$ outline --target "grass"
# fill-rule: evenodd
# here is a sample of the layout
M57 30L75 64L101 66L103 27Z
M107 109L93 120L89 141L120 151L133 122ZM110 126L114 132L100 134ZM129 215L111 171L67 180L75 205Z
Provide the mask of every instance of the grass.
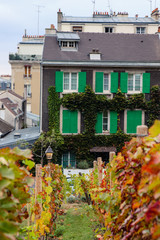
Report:
M93 211L88 205L84 204L66 204L62 207L64 208L66 213L63 215L58 217L56 227L55 235L57 239L70 240L92 240L96 239L94 230L96 229L98 224L98 220L95 215Z

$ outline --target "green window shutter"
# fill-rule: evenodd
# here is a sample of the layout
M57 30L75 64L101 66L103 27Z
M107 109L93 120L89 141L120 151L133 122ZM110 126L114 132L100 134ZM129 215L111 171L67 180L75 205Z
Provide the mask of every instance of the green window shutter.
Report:
M86 72L79 72L78 88L78 92L84 92L85 91L86 83Z
M143 73L143 93L150 93L150 73Z
M128 73L124 72L121 72L120 77L120 86L121 92L126 93L127 93L128 89Z
M103 72L96 72L95 83L95 92L99 93L97 92L103 92Z
M59 71L56 71L55 80L56 93L57 92L63 92L63 72Z
M62 133L70 133L70 111L68 110L63 110L63 114L62 127Z
M110 133L116 133L117 131L117 112L111 111L110 112Z
M76 111L63 110L63 116L62 129L62 133L77 133L78 131L78 112Z
M142 111L140 110L128 110L127 113L127 133L136 133L136 129L138 125L142 125Z
M96 126L95 127L96 133L102 133L102 118L103 114L102 113L98 113L97 116Z
M117 93L118 87L118 73L116 72L112 72L111 75L111 93Z
M78 133L78 112L76 111L70 111L70 133Z

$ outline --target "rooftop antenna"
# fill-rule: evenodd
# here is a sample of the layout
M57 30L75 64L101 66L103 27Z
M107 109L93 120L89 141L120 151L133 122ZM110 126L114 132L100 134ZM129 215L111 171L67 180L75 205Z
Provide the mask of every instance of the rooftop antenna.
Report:
M111 15L112 13L110 6L110 1L108 0L107 3L108 3L107 7L109 10L109 11Z
M93 14L95 11L95 0L92 0L93 6Z
M44 6L40 5L35 5L37 8L38 17L37 22L37 34L39 37L39 18L40 12L40 8L44 8Z
M150 3L150 13L152 13L152 0L148 0Z

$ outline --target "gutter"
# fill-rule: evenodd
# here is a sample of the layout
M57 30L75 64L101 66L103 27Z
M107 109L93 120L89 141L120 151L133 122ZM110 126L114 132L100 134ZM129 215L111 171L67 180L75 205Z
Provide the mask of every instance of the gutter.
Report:
M152 67L150 68L160 67L160 62L124 62L114 61L106 62L98 61L100 62L92 61L83 61L85 62L79 61L81 62L77 61L78 62L74 61L42 61L41 64L43 66L48 66L46 65L55 66L79 66L96 67L140 67L138 68L145 67Z

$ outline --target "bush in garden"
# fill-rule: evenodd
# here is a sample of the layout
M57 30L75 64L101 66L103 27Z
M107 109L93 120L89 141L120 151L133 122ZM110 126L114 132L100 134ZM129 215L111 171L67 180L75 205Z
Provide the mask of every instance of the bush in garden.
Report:
M0 239L3 240L10 240L8 239L14 240L18 239L18 233L20 224L24 219L28 217L28 213L24 206L28 203L30 199L30 195L28 192L28 186L30 182L31 178L29 176L30 174L26 168L21 166L22 162L28 165L28 169L34 166L34 163L26 159L31 158L31 150L21 150L17 148L12 149L6 148L0 150Z
M88 163L85 159L84 161L80 161L78 164L78 168L81 169L88 169L89 167Z

